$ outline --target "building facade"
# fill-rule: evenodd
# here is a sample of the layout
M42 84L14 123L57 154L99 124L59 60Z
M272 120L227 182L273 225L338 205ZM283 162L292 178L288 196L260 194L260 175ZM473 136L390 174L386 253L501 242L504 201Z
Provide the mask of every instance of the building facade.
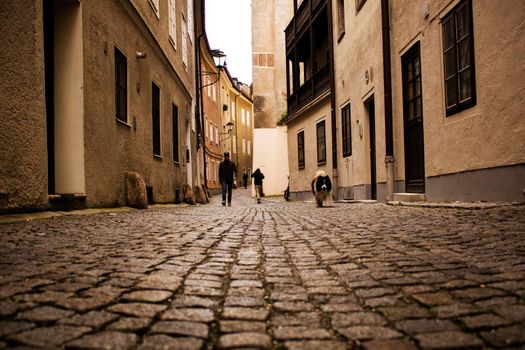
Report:
M317 44L321 30L308 30L308 23L320 23L319 9L324 6L321 0L302 0L287 30L287 58L292 70L288 77L288 143L290 151L291 188L297 198L308 197L309 180L316 170L324 170L336 180L335 196L340 199L411 199L438 201L461 200L522 201L525 184L525 123L522 115L525 74L524 67L525 48L522 44L525 31L520 25L525 17L525 9L518 0L495 4L471 0L437 1L336 0L325 5L331 8L327 32L332 47L333 61L327 54L333 68L331 88L324 102L317 95L319 64L323 59L323 46ZM304 47L312 47L311 52L303 56ZM507 33L503 41L500 33Z
M3 128L0 137L0 211L5 212L80 207L101 207L126 205L126 172L133 171L139 173L146 183L149 201L160 203L180 200L182 184L196 185L197 181L195 105L194 22L193 1L146 0L73 1L24 0L0 2L0 15L4 22L0 30L4 50L0 57L0 67L4 73L0 84Z
M252 171L254 143L253 142L254 126L253 105L250 88L230 75L228 68L225 65L220 67L221 73L221 80L220 95L222 108L222 132L220 140L222 151L230 153L230 158L237 166L236 183L238 187L242 183L243 170Z
M293 15L293 1L285 0L252 0L252 65L254 117L255 121L254 142L253 169L260 168L265 175L264 190L266 194L275 195L282 194L287 185L288 167L288 153L287 128L281 124L287 116L286 68L285 36L284 31Z
M220 80L219 73L219 69L216 65L205 33L201 40L200 52L201 68L200 72L202 84L201 92L203 112L203 120L201 120L203 133L202 134L203 138L201 144L204 146L199 149L199 163L205 171L201 171L201 182L206 184L207 189L212 193L217 193L221 191L221 186L218 176L218 167L223 157L221 152L220 139L222 135L221 120L221 103L219 93ZM202 158L205 153L206 159Z

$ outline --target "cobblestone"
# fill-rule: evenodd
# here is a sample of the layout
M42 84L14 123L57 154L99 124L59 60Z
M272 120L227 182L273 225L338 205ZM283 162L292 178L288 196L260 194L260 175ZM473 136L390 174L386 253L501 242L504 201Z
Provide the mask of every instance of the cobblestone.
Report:
M208 206L156 206L150 210L106 211L84 215L53 215L46 219L0 223L0 348L67 348L174 349L195 350L225 348L287 349L292 350L515 348L525 348L525 206L486 206L478 208L411 207L334 202L329 207L317 208L313 203L285 202L279 198L264 198L258 206L245 189L235 191L232 207L223 207L216 196Z

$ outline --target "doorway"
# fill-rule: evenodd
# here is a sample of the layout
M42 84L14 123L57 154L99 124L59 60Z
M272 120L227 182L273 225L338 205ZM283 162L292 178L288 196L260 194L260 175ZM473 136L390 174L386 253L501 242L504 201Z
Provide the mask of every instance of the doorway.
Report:
M421 81L420 47L418 42L402 56L403 101L404 137L405 161L405 178L406 192L421 193L425 193L424 146L423 123L422 90Z
M374 95L365 102L365 107L368 113L369 125L369 138L370 146L369 150L370 164L370 172L371 176L370 181L371 190L370 199L377 199L377 190L376 167L376 146L375 123L375 108Z

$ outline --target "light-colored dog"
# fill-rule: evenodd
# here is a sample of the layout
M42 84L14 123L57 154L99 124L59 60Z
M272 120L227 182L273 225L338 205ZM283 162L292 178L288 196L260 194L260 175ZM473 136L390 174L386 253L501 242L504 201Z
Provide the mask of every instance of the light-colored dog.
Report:
M331 193L332 185L330 178L324 171L317 171L311 183L312 192L315 198L318 207L322 207L324 201L329 201Z

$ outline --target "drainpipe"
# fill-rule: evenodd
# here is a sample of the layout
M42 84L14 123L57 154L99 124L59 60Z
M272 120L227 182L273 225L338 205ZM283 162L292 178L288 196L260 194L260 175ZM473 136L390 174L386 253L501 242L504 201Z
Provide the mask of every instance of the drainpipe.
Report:
M332 166L333 194L334 200L338 200L338 169L337 146L336 110L336 94L335 81L334 64L335 66L334 57L334 53L332 19L332 1L328 1L328 13L330 26L328 26L330 47L329 54L329 58L330 62L329 66L330 72L330 95L331 117L332 151Z
M394 191L395 176L394 169L395 161L393 147L393 123L392 100L391 66L391 61L389 11L389 0L381 0L382 29L383 63L384 99L385 115L385 132L386 154L385 160L387 179L387 186L386 201L393 201Z
M198 125L200 130L197 134L197 152L201 144L202 145L203 163L203 186L206 194L208 190L207 185L206 156L206 148L204 136L204 123L205 125L203 109L202 87L201 52L201 47L200 43L202 38L204 35L204 31L200 32L197 30L204 26L204 1L200 0L194 0L194 31L196 55L195 56L195 67L196 95L197 100L196 107L198 104L198 113L196 110L196 118L199 123ZM202 16L197 22L197 11ZM196 6L199 1L199 7ZM198 152L197 154L197 160L198 158Z

